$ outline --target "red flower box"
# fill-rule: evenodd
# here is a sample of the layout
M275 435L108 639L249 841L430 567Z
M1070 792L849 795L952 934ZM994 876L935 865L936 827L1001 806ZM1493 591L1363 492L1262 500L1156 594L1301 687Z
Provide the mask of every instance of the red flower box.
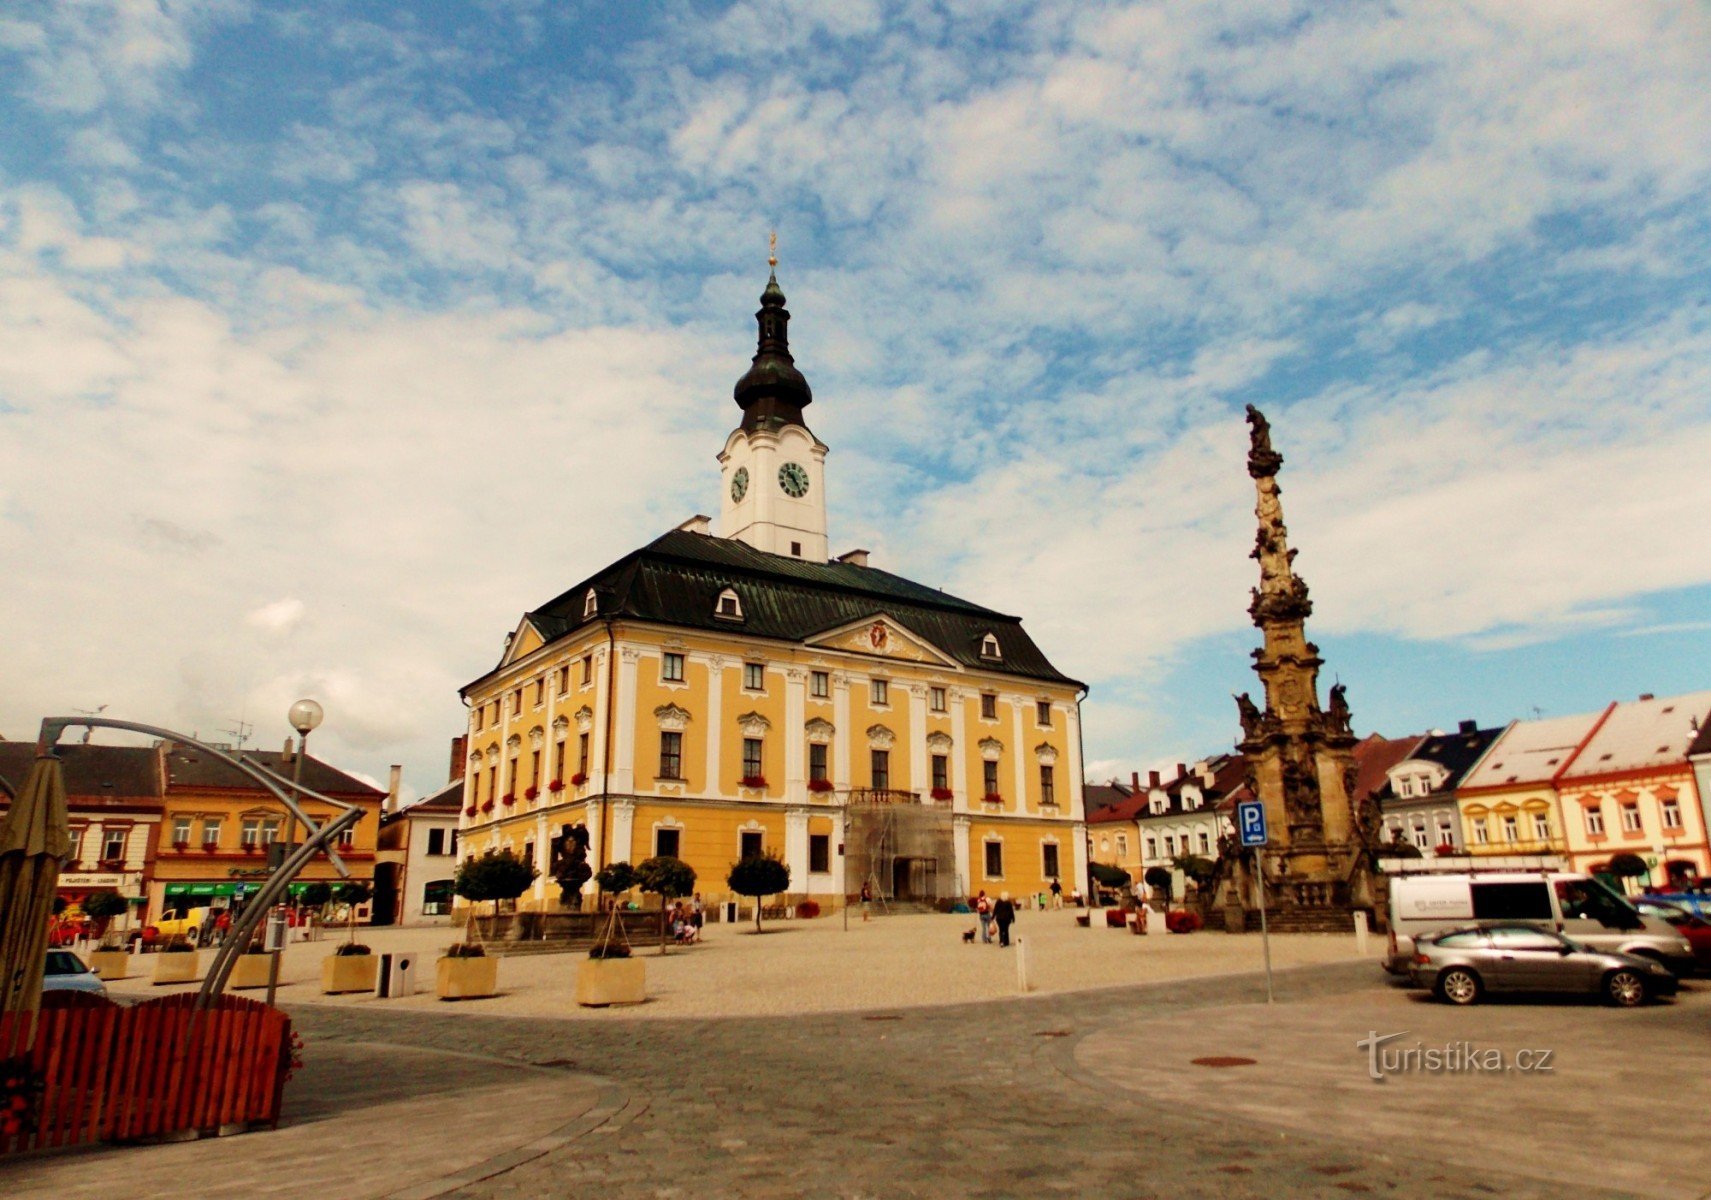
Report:
M811 792L822 793L834 791L834 785L832 781L828 779L813 779L808 782L808 790Z
M204 852L211 854L217 852L219 845L217 841L211 840L205 840L201 847Z
M539 789L532 785L526 789L524 795L526 800L531 802L537 799L540 794Z
M552 779L547 786L550 793L557 794L562 792L564 788L564 781L560 779Z
M179 853L183 853L187 851L189 847L189 842L184 840L177 840L172 843L174 850Z
M740 786L748 788L764 788L768 785L764 776L756 775L751 776L744 776L739 781Z
M587 783L588 777L586 773L580 771L572 775L570 782L574 786L579 787Z
M257 843L246 842L241 844L242 851L246 854L255 854L260 848Z
M494 803L491 799L481 804L481 811L484 813L491 813L494 809ZM505 800L507 804L512 803L513 797L507 796Z
M996 804L1003 804L1003 797L997 793L987 793L982 798L983 803Z
M467 806L464 810L464 815L467 817L472 817L476 816L479 810L474 804Z
M931 798L936 801L947 801L953 799L953 792L951 788L937 787L933 787L930 793Z

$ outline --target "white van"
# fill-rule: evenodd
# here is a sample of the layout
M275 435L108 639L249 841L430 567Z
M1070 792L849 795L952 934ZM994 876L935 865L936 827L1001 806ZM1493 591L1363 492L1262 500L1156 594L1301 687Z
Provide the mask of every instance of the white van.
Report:
M1595 949L1641 955L1661 962L1679 977L1692 973L1694 963L1690 945L1678 931L1659 918L1644 916L1625 898L1599 880L1586 875L1554 871L1465 871L1440 873L1425 872L1396 875L1390 879L1390 946L1384 968L1393 974L1407 973L1416 936L1480 920L1519 920L1539 923Z

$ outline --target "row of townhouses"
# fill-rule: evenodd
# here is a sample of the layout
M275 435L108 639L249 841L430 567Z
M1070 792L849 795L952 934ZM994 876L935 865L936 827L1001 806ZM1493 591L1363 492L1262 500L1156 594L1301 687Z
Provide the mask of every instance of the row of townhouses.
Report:
M1636 854L1650 872L1634 886L1667 886L1711 877L1711 690L1670 697L1646 695L1593 712L1484 727L1465 719L1456 729L1390 739L1374 734L1357 743L1355 804L1376 803L1390 838L1430 855L1556 855L1573 871L1604 872L1617 854ZM1184 857L1216 857L1219 838L1232 832L1234 804L1250 795L1242 755L1231 754L1177 767L1173 776L1087 786L1089 857L1124 868L1137 880L1154 867L1172 872L1175 894L1182 894Z

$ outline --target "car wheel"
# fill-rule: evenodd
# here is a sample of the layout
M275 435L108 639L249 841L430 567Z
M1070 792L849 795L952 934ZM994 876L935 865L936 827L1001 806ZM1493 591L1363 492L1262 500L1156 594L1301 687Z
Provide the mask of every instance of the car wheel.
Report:
M1438 998L1447 1003L1460 1006L1472 1005L1480 998L1482 986L1478 976L1467 968L1451 968L1440 973L1436 981L1435 992Z
M1604 984L1605 995L1613 1005L1624 1007L1633 1007L1644 1003L1647 998L1648 990L1645 982L1638 972L1626 969L1611 972L1606 978Z

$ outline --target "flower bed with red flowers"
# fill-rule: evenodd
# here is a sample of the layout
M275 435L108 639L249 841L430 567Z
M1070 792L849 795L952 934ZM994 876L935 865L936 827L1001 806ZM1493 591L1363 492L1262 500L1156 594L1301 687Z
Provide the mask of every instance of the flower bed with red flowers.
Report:
M821 793L830 792L834 790L834 785L832 781L828 779L813 779L808 782L808 790L812 792Z
M952 789L945 787L933 787L930 793L931 798L936 801L947 801L953 799L953 793Z
M1199 914L1184 910L1173 910L1166 913L1165 922L1167 930L1172 933L1191 933L1201 929L1203 925L1203 921Z

